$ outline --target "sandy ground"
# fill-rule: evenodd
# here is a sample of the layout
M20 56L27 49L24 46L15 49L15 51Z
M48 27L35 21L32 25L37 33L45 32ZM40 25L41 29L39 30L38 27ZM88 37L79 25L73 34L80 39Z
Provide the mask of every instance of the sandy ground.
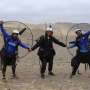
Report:
M55 74L55 76L49 76L47 70L46 73L46 78L44 80L40 78L40 70L39 59L37 55L36 56L37 50L33 52L32 52L26 57L20 60L20 62L18 62L17 69L16 74L17 72L18 78L19 79L11 79L11 74L12 76L11 69L9 66L7 69L7 80L5 81L2 80L2 75L0 70L0 90L90 90L90 71L85 72L84 65L81 64L80 69L80 73L81 71L82 75L77 75L71 79L69 77L71 72L70 61L71 58L67 51L67 49L60 47L56 45L55 44L55 48L57 53L54 59L54 68L53 70Z
M0 90L90 90L90 73L88 70L85 74L84 66L82 64L80 67L80 73L81 71L82 75L77 75L72 79L69 78L71 70L70 64L69 55L68 57L66 53L63 52L66 52L66 49L62 48L61 50L59 46L56 46L57 55L55 56L54 63L54 69L53 71L55 72L56 76L52 77L48 75L47 70L46 73L46 78L44 80L40 78L39 68L40 70L39 64L39 60L36 54L36 51L31 53L30 55L26 57L19 61L21 62L18 63L17 70L17 74L19 78L17 79L11 79L11 71L10 67L8 67L7 72L7 80L6 82L2 81L2 76L0 71Z

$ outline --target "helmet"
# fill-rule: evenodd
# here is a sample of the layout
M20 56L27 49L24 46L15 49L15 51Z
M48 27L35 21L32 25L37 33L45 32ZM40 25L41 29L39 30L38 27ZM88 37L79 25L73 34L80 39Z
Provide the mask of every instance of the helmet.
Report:
M15 29L14 31L13 29L13 33L18 34L19 34L19 31Z
M75 29L75 32L81 31L81 29Z
M48 27L46 30L46 31L50 31L53 32L53 31L52 27Z

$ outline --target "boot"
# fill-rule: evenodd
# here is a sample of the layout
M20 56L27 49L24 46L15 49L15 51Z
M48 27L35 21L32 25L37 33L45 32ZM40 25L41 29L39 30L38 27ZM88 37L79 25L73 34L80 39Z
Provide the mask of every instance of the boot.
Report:
M54 76L56 75L52 72L47 73L52 76Z
M42 72L41 77L43 79L45 79L45 76Z

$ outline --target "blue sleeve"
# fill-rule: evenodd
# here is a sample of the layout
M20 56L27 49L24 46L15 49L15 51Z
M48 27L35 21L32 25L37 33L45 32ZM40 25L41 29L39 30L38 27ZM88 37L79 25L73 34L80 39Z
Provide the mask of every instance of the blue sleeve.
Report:
M76 44L73 44L68 47L70 48L72 48L76 47Z
M76 43L76 41L71 41L73 42L69 42L69 46L70 44L69 48L73 48L77 46Z
M90 35L90 31L88 31L88 32L83 35L87 37Z
M29 46L24 43L20 41L19 40L19 45L23 48L27 49L30 48Z
M6 32L3 26L4 25L0 25L0 30L2 33L4 37L5 38L10 36L9 33Z

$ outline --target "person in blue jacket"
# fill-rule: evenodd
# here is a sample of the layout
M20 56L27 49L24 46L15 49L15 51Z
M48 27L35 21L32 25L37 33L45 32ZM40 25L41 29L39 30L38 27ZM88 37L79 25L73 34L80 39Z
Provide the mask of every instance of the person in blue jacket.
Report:
M89 54L90 56L89 43L89 39L88 38L90 34L90 31L87 32L83 34L81 29L76 29L75 32L77 36L75 41L73 41L69 43L70 45L69 49L70 48L77 47L76 55L72 58L71 62L72 70L71 79L73 75L74 76L75 75L78 68L81 62L82 63L88 63L90 66Z
M4 41L4 48L1 54L2 63L3 65L2 69L3 79L7 79L5 77L6 73L6 69L7 65L11 65L12 67L12 71L14 79L16 76L15 69L16 71L16 58L18 46L22 46L20 47L27 49L29 51L30 51L30 47L27 45L21 42L18 36L19 35L19 31L17 30L13 30L13 31L11 35L7 32L6 31L3 26L3 22L1 20L0 23L0 29L2 33Z

